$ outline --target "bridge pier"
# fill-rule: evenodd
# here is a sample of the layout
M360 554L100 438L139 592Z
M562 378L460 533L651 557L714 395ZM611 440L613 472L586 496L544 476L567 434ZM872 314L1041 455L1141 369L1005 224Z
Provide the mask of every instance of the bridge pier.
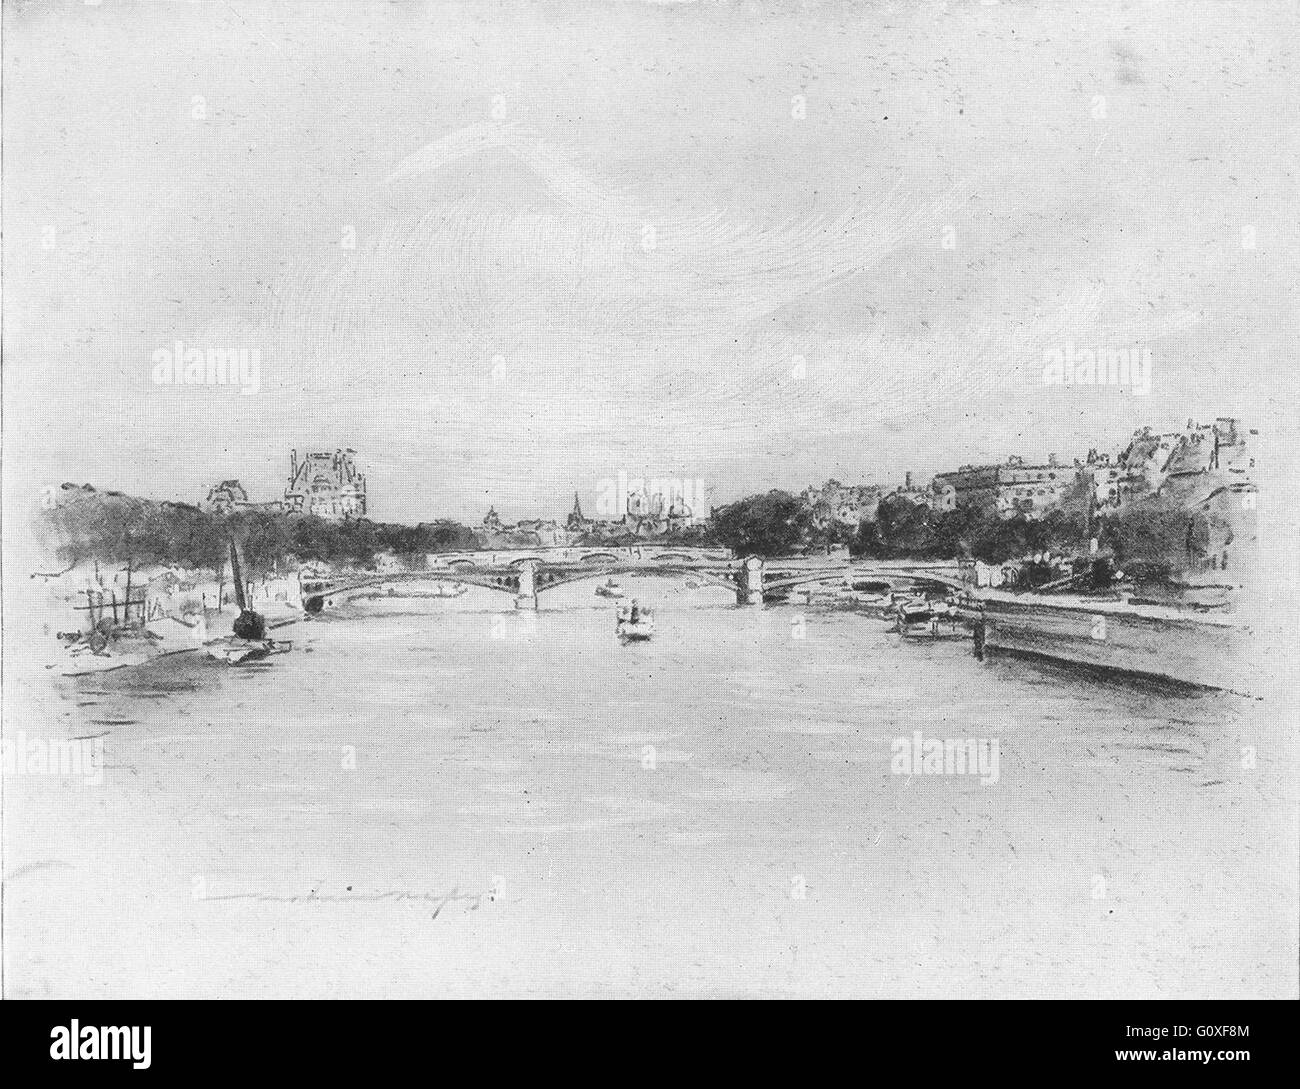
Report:
M762 605L764 600L763 589L763 560L755 555L745 558L737 573L736 601L738 605Z
M536 582L536 565L534 560L525 560L519 566L519 585L515 600L516 608L520 610L536 610L538 605Z

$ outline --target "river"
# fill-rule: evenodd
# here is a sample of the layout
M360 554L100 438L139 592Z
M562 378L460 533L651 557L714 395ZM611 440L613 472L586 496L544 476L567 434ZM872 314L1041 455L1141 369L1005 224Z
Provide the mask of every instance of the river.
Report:
M8 997L427 996L1296 996L1295 738L1262 701L1107 680L1019 660L976 661L967 642L906 643L873 616L807 606L734 607L725 591L646 579L625 584L658 612L653 642L619 646L611 606L582 582L546 593L538 614L514 613L508 598L477 589L456 600L359 599L281 633L296 640L293 653L237 669L188 653L133 670L54 682L10 672L5 731L102 742L102 777L14 774L5 777L5 992ZM996 775L906 773L894 753L920 738L997 742Z

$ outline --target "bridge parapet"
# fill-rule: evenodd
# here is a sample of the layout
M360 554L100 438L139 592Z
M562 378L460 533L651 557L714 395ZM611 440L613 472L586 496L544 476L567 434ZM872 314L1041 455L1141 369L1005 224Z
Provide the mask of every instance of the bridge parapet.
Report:
M674 545L635 545L629 546L594 545L542 548L475 550L425 554L425 569L438 570L457 565L484 567L509 566L530 558L543 565L605 561L619 562L637 559L671 561L685 559L695 562L730 562L733 557L729 549Z

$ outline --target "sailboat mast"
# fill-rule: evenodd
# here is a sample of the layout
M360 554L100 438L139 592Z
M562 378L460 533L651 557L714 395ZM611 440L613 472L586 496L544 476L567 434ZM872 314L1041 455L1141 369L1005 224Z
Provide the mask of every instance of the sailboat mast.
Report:
M243 577L239 562L237 549L234 541L231 537L229 549L237 605L241 612L246 611L247 607Z

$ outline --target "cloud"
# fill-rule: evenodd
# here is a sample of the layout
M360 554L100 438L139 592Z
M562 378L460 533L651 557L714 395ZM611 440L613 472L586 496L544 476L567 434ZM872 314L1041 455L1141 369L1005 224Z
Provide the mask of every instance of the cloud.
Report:
M760 321L849 283L906 245L936 238L963 195L955 190L932 202L907 194L899 186L875 203L859 203L836 212L761 223L714 207L696 215L667 215L624 191L596 182L534 131L515 124L484 122L457 130L403 159L384 182L385 189L404 185L416 199L416 211L394 215L352 251L341 251L326 264L289 263L269 293L264 334L282 357L299 356L304 367L364 356L370 368L405 373L422 358L541 359L558 351L616 357L651 343L714 348L746 338ZM506 154L522 165L546 199L538 211L530 193L513 200L510 192L457 194L433 183L454 166L490 170L489 154Z

